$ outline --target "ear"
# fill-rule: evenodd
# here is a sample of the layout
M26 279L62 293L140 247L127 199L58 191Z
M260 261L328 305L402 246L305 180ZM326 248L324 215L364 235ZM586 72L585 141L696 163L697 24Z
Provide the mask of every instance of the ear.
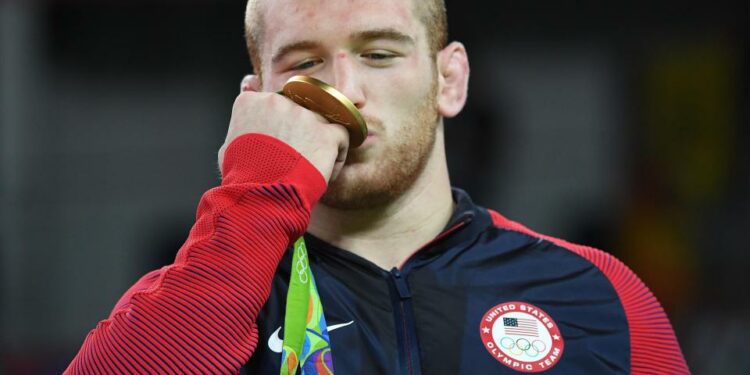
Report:
M454 117L461 111L465 104L467 96L469 74L470 70L467 53L463 44L459 42L453 42L437 53L438 85L438 110L441 116L448 118Z

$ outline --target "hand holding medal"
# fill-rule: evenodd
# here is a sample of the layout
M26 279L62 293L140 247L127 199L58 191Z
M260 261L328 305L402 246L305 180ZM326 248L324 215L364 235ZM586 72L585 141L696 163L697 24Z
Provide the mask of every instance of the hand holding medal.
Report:
M336 89L324 82L308 76L293 76L286 83L279 93L305 108L321 115L331 122L342 125L347 128L350 136L349 147L354 148L360 146L367 137L367 127L365 121L357 108L349 99Z
M304 375L333 374L333 367L330 340L322 306L309 263L304 239L300 238L295 242L292 262L284 323L284 336L280 371L281 375L296 374L297 367L301 368ZM332 87L321 81L308 76L295 76L290 78L279 93L307 109L323 116L329 121L345 126L350 136L349 146L353 148L362 144L368 135L365 121L356 107L348 98Z

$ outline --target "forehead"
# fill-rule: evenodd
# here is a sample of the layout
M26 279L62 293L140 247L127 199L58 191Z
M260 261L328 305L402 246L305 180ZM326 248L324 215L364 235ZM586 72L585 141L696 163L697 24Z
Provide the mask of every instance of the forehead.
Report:
M366 30L391 28L411 36L416 40L420 38L420 23L415 13L413 0L265 0L262 9L265 29L263 33L263 54L271 53L275 48L300 40L309 40L332 41L346 37L352 33Z

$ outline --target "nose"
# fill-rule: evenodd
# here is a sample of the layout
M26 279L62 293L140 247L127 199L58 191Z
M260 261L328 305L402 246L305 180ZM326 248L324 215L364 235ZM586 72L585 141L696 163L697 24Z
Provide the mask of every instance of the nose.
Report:
M334 87L342 93L360 110L365 104L365 97L361 80L356 71L355 60L350 58L347 54L343 52L335 55L331 65L332 69L333 79L332 83Z

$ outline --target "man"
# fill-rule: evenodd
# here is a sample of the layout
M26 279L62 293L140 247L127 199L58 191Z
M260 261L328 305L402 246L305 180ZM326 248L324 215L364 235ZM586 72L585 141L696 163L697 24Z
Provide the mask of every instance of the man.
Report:
M109 318L89 334L68 373L235 373L242 368L249 373L279 373L289 275L300 271L287 249L305 230L311 266L328 323L333 368L343 374L428 374L537 372L564 373L685 373L689 372L668 320L655 298L630 270L606 253L539 235L497 213L474 205L461 190L451 190L445 158L442 119L457 115L465 103L469 72L467 54L460 42L447 43L444 6L441 0L250 0L246 22L249 49L257 75L247 78L234 106L226 142L218 154L223 174L222 185L206 193L199 204L197 221L173 264L147 274L118 301ZM346 130L276 94L290 76L309 75L332 84L350 99L366 118L371 133L361 147L349 150ZM305 363L306 373L326 373L329 362L321 359Z

